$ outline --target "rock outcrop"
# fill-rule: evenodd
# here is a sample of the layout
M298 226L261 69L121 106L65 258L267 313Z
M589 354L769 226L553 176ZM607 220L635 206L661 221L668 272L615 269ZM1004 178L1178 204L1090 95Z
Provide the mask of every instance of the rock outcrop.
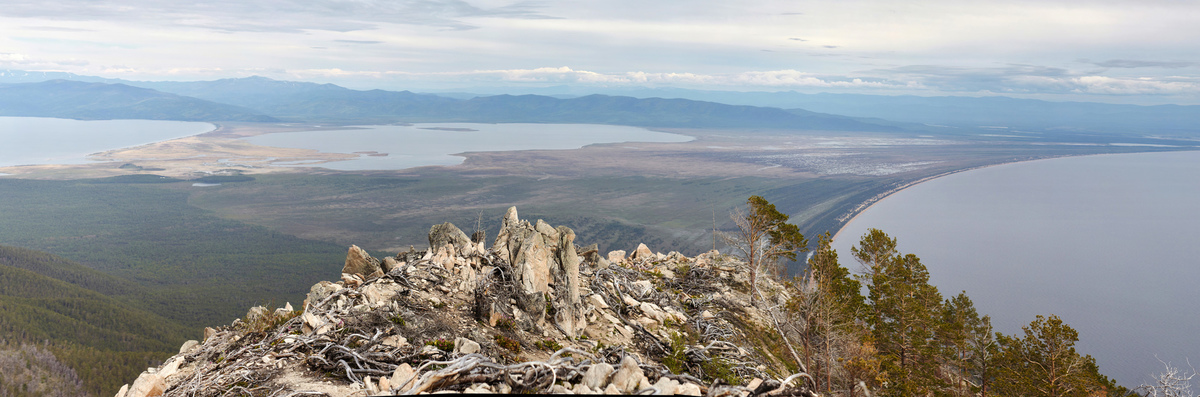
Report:
M404 252L380 261L355 245L350 248L340 281L313 284L301 310L255 308L229 326L206 330L204 342L191 342L161 367L150 369L120 393L118 397L166 395L323 395L336 396L446 392L591 394L600 393L639 393L740 396L759 393L811 395L808 390L781 383L789 374L776 346L768 346L770 322L759 309L750 306L743 277L733 271L732 260L714 251L692 258L676 253L660 254L640 244L628 258L623 250L601 255L594 247L578 248L571 228L521 220L515 208L507 210L493 247L487 251L481 233L470 237L449 222L431 227L428 250ZM758 287L771 298L763 304L778 305L788 300L786 290L768 280ZM775 385L750 389L745 384L765 384Z

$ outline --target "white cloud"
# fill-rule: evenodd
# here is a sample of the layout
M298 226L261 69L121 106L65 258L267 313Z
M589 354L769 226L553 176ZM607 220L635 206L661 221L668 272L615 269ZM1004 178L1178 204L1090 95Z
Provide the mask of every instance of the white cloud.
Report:
M1195 94L1200 93L1200 86L1194 83L1174 81L1160 81L1148 78L1140 79L1120 79L1103 76L1082 76L1071 80L1076 86L1074 91L1083 93L1100 94L1133 95L1154 95Z
M705 74L684 72L666 73L653 73L641 71L618 73L601 73L584 70L578 70L564 66L527 69L480 70L473 71L420 73L397 71L349 71L338 69L313 69L288 71L291 75L308 78L317 77L331 78L342 77L371 77L375 78L400 77L415 79L471 80L476 82L570 84L570 83L625 86L705 86L771 88L858 88L905 89L924 88L916 81L897 82L874 79L851 78L835 76L824 76L793 70L761 71L727 74Z
M11 68L28 68L55 69L76 67L88 65L87 61L75 59L63 59L55 60L35 58L25 54L19 53L0 53L0 67Z

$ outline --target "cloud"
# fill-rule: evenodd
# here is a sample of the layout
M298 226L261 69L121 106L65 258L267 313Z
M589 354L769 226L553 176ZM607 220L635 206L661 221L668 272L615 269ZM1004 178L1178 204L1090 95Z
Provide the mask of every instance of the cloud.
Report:
M380 44L384 43L383 41L363 40L348 40L340 39L338 40L333 40L334 42L352 44Z
M1074 85L1073 91L1082 93L1120 95L1167 95L1193 93L1200 93L1200 86L1194 83L1175 81L1161 81L1149 79L1120 79L1103 76L1083 76L1070 80Z
M47 26L25 26L21 29L28 30L41 31L60 32L95 32L95 30L93 29L73 28L69 27Z
M728 74L707 74L680 72L672 73L654 73L641 71L618 73L603 73L573 69L565 66L527 69L479 70L474 71L419 73L396 71L349 71L338 69L313 69L288 71L293 77L305 78L370 77L374 78L401 77L406 79L464 81L479 83L553 84L572 84L618 86L742 87L772 88L844 88L903 89L922 88L917 82L899 82L880 79L854 78L835 76L825 76L793 70L756 71Z
M34 58L22 53L0 53L0 67L24 69L60 69L64 68L85 66L90 63L84 60L73 59L57 60Z
M1107 68L1143 68L1152 67L1173 69L1189 67L1197 65L1197 62L1181 62L1177 61L1173 62L1151 61L1133 60L1114 59L1102 62L1087 62L1094 65Z
M1012 64L1002 67L982 68L951 67L928 65L913 65L872 71L881 75L914 80L931 89L950 92L968 92L987 91L1001 93L1024 93L1055 94L1074 93L1112 95L1155 95L1200 94L1200 84L1183 78L1157 77L1125 78L1078 72L1062 68L1019 64Z
M179 26L236 32L301 32L307 30L322 30L343 32L372 29L383 23L433 26L458 30L473 29L477 27L463 20L471 18L545 19L554 17L540 13L541 6L533 3L517 3L491 8L478 7L462 0L280 0L267 2L236 0L214 0L199 2L187 0L103 0L82 2L67 0L8 0L0 10L0 16L75 21L132 21L156 25Z

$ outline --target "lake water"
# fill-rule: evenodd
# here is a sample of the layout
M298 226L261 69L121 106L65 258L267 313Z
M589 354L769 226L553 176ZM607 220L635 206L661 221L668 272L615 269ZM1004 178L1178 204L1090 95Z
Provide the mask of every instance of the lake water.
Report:
M642 128L622 126L567 124L519 124L434 123L405 126L366 126L356 129L275 133L243 138L254 144L264 146L309 149L332 153L359 153L359 157L351 160L326 163L317 166L337 170L386 170L435 165L459 165L465 158L454 154L469 152L532 150L575 149L592 144L628 142L685 142L694 139L688 136L652 131Z
M1200 364L1200 221L1200 151L1076 157L1009 164L950 175L920 184L890 196L860 214L840 232L834 244L844 265L856 272L860 268L848 251L869 228L877 228L898 239L899 251L918 255L931 273L931 282L947 297L965 290L982 314L990 314L997 331L1016 335L1038 315L1056 314L1081 334L1076 351L1095 357L1102 372L1129 388L1150 380L1149 375L1164 370L1156 357L1187 369L1186 358Z
M48 118L14 117L0 117L0 167L21 165L56 164L81 164L93 162L85 158L90 154L200 134L213 130L215 126L208 123L194 122L138 120L106 120L88 121Z

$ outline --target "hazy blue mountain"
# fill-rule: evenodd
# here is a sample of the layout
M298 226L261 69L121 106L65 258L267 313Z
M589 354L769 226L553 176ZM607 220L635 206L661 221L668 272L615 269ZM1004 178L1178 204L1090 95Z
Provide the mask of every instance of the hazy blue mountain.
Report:
M356 121L392 118L397 115L428 114L434 107L459 102L454 99L425 94L416 94L406 91L401 92L378 90L363 91L353 90L331 84L282 81L257 77L193 82L133 82L132 84L161 91L250 108L276 117L306 120L335 120Z
M862 118L876 118L895 122L929 124L971 129L982 127L1005 127L1018 130L1185 135L1200 135L1200 106L1159 105L1151 106L1097 103L1091 102L1059 102L998 96L986 97L943 96L935 97L819 93L809 94L792 91L770 92L709 91L671 88L631 88L602 90L606 94L646 98L679 98L728 104L796 109ZM557 86L526 90L531 93L560 97L578 96L597 91L567 86ZM484 94L498 90L493 87L453 92L456 97L471 97L470 91Z
M682 99L639 98L597 95L565 99L535 95L496 95L459 99L428 94L417 94L407 91L353 90L335 85L282 81L261 77L195 82L130 82L133 84L166 92L246 107L276 117L296 120L361 122L365 121L386 122L402 121L411 122L451 121L470 122L589 123L666 127L762 128L885 131L896 128L833 115L751 106L738 106Z
M0 84L0 116L50 117L80 119L133 119L199 121L252 121L261 122L277 120L245 108L120 84L93 83L63 80L53 80L35 83Z
M18 70L0 70L0 84L25 83L41 82L53 80L67 80L89 82L120 83L124 82L123 80L113 79L108 79L91 76L78 75L73 73L61 72L28 71Z

